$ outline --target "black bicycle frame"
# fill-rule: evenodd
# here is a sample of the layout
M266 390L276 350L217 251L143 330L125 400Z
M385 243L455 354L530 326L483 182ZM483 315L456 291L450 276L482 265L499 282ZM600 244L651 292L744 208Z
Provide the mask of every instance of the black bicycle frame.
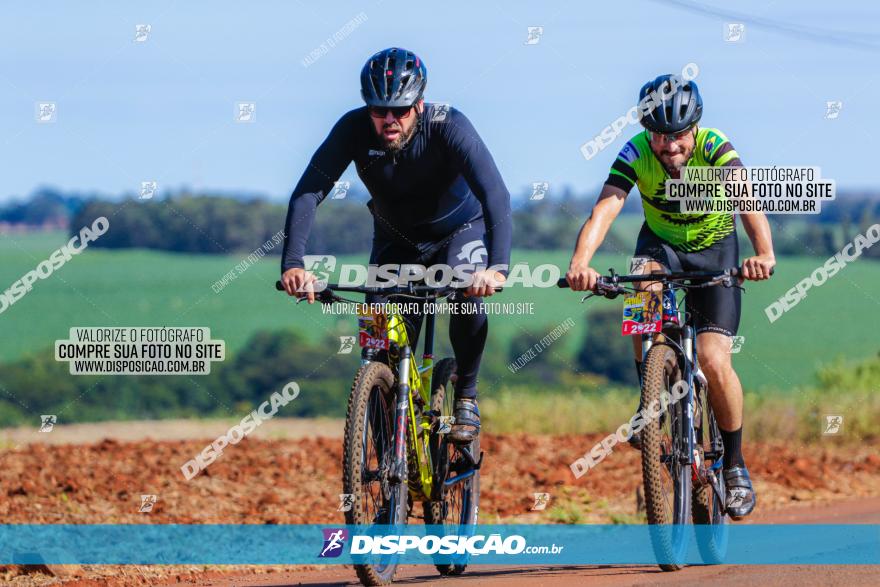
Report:
M694 330L691 324L686 323L679 329L679 336L667 329L663 331L666 342L671 343L679 359L683 373L683 380L687 386L687 394L679 400L686 409L681 410L681 417L677 422L679 430L673 432L675 436L671 458L677 456L679 464L692 464L695 447L693 435L685 432L693 429L694 403L694 373L693 366L697 364L696 347L694 336ZM642 365L644 363L648 353L654 342L654 334L642 334ZM662 297L668 287L674 294L678 288L670 285L664 285L664 291L659 292ZM687 311L687 293L685 299L685 318L689 315Z
M671 343L682 366L683 378L687 385L687 394L679 400L682 407L677 429L674 428L673 449L669 459L678 458L678 464L693 466L696 452L696 427L694 422L696 401L695 396L695 368L698 363L698 353L694 325L687 308L688 292L686 288L679 288L666 283L663 289L669 289L674 293L679 289L685 289L685 300L684 325L679 328L665 330L664 335L667 343ZM704 461L710 459L719 463L723 455L723 447L720 443L720 439L713 436L711 428L711 421L707 413L705 421L711 429L703 430L712 442L711 450L703 454ZM653 342L653 334L642 335L643 353L643 362ZM707 395L707 407L711 410L708 400L708 385L703 385L703 390ZM718 485L713 489L720 494L721 489ZM720 482L715 475L715 482Z

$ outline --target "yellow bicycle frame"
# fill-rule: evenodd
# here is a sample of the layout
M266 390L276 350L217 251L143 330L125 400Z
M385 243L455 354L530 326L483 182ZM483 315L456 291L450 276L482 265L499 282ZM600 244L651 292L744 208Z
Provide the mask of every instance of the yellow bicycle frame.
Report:
M413 396L418 393L426 407L430 409L430 391L433 366L433 359L428 356L424 357L422 365L418 367L415 357L415 349L411 348L408 334L403 317L390 306L391 311L387 313L374 311L371 313L359 310L358 315L363 328L364 323L371 322L373 327L370 332L374 335L381 334L376 330L384 325L384 336L399 349L405 347L410 347L410 355L408 407L409 430L407 436L407 466L409 471L418 470L418 484L414 485L410 474L409 490L414 500L430 500L433 489L433 470L429 445L430 431L430 421L424 416L417 422ZM390 359L399 361L399 357Z

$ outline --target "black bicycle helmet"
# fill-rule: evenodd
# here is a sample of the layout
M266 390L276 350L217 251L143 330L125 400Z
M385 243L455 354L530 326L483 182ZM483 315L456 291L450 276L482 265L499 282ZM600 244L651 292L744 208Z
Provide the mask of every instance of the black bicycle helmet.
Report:
M644 85L640 91L639 98L639 103L654 92L660 102L649 112L643 115L641 119L642 125L650 131L664 134L680 132L698 123L702 114L702 101L697 85L694 81L684 81L681 77L670 74L660 76ZM676 89L670 94L671 87Z
M365 64L361 73L361 87L362 97L368 106L393 107L410 107L422 98L427 80L427 70L420 58L412 52L401 48L388 48L373 55Z

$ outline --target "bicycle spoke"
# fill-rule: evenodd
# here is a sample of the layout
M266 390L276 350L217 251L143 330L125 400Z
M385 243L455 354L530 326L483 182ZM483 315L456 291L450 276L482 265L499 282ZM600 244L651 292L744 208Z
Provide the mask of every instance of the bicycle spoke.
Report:
M387 448L390 440L387 404L379 388L374 388L371 393L365 415L363 459L361 465L361 478L363 485L363 500L366 519L370 519L375 523L387 523L387 516L393 504L389 504L387 486Z

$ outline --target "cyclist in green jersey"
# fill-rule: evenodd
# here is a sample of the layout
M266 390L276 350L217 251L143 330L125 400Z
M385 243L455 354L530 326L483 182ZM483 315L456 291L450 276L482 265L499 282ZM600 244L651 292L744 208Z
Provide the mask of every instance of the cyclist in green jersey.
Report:
M739 156L725 135L716 129L697 126L702 114L702 101L696 83L669 75L663 75L644 85L639 100L653 94L655 107L640 119L645 130L632 138L619 153L589 218L581 229L566 277L573 290L594 290L599 273L590 266L592 258L624 204L625 199L633 186L638 186L644 208L645 222L638 237L634 261L639 258L642 272L677 270L718 270L740 265L735 217L727 213L679 214L679 204L665 198L665 180L680 178L683 166L742 166ZM741 291L736 288L714 287L690 291L689 307L695 318L700 365L709 383L710 401L720 427L724 445L723 465L725 482L728 489L727 511L735 520L747 515L755 508L756 496L742 454L742 387L730 361L731 337L736 335L740 318ZM742 262L744 279L752 280L768 279L775 264L769 224L764 214L741 215L741 221L756 253ZM637 369L641 378L641 337L633 337ZM641 438L634 437L632 444L637 447ZM652 289L646 281L642 286Z

